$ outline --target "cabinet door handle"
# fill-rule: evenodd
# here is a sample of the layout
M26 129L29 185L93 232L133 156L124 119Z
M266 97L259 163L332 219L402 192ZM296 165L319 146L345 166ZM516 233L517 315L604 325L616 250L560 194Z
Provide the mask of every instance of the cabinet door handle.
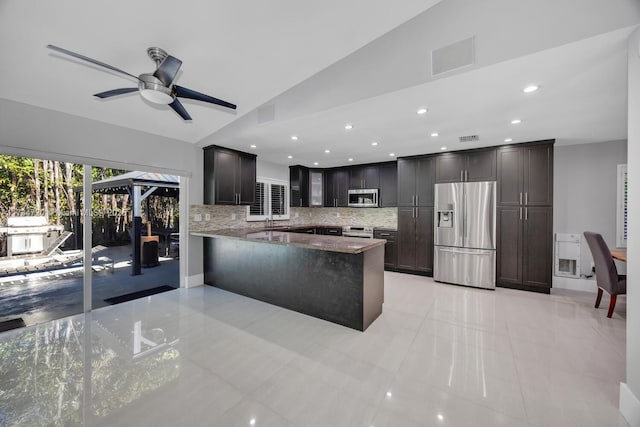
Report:
M382 236L390 236L390 234L388 233L380 233L377 235Z
M520 192L519 195L519 204L522 205L522 199L523 201L522 196L522 192Z
M529 220L528 219L528 209L527 207L523 208L525 209L525 221Z
M522 217L522 207L520 207L519 210L519 218L520 220L524 219Z
M419 202L419 197L417 194L415 197L415 205L418 206Z
M468 170L465 170L465 181L468 181Z
M525 192L525 205L528 205L528 192Z
M460 172L460 181L462 182L464 180L463 177L464 172L462 169Z

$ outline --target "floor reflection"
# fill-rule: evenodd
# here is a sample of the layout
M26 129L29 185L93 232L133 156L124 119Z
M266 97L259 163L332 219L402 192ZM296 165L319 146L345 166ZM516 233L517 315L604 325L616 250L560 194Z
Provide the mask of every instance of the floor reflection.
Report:
M97 311L91 314L79 315L3 334L0 343L0 425L51 426L63 426L84 425L91 420L95 422L128 405L147 394L178 378L180 374L180 353L176 346L179 342L176 323L169 323L162 317L145 309L152 299L147 298L133 303Z

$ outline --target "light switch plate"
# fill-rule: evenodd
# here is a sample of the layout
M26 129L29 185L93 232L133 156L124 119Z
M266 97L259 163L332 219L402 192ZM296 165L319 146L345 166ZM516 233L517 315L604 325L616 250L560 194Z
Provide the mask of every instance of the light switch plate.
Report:
M236 214L234 213L232 214L231 215L231 220L236 220Z
M194 217L194 221L198 222L202 221L202 215L200 214L195 214Z
M205 221L210 221L211 219L211 215L208 213L206 213L205 216Z

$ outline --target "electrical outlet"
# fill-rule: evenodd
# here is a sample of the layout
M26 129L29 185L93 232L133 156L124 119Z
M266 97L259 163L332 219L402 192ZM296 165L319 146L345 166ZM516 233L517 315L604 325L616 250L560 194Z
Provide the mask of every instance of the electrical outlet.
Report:
M234 213L232 214L231 215L231 220L236 220L236 214Z
M205 216L205 221L210 221L211 219L211 215L208 213L206 213Z
M202 221L202 215L200 214L195 214L194 216L194 220L195 222L199 222Z

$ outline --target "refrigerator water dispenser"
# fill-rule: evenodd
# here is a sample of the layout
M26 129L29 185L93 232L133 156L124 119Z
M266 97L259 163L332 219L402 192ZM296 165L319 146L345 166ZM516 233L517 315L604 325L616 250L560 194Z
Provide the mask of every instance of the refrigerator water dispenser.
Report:
M453 213L452 209L447 211L438 211L437 214L437 227L440 228L452 228L453 226Z

